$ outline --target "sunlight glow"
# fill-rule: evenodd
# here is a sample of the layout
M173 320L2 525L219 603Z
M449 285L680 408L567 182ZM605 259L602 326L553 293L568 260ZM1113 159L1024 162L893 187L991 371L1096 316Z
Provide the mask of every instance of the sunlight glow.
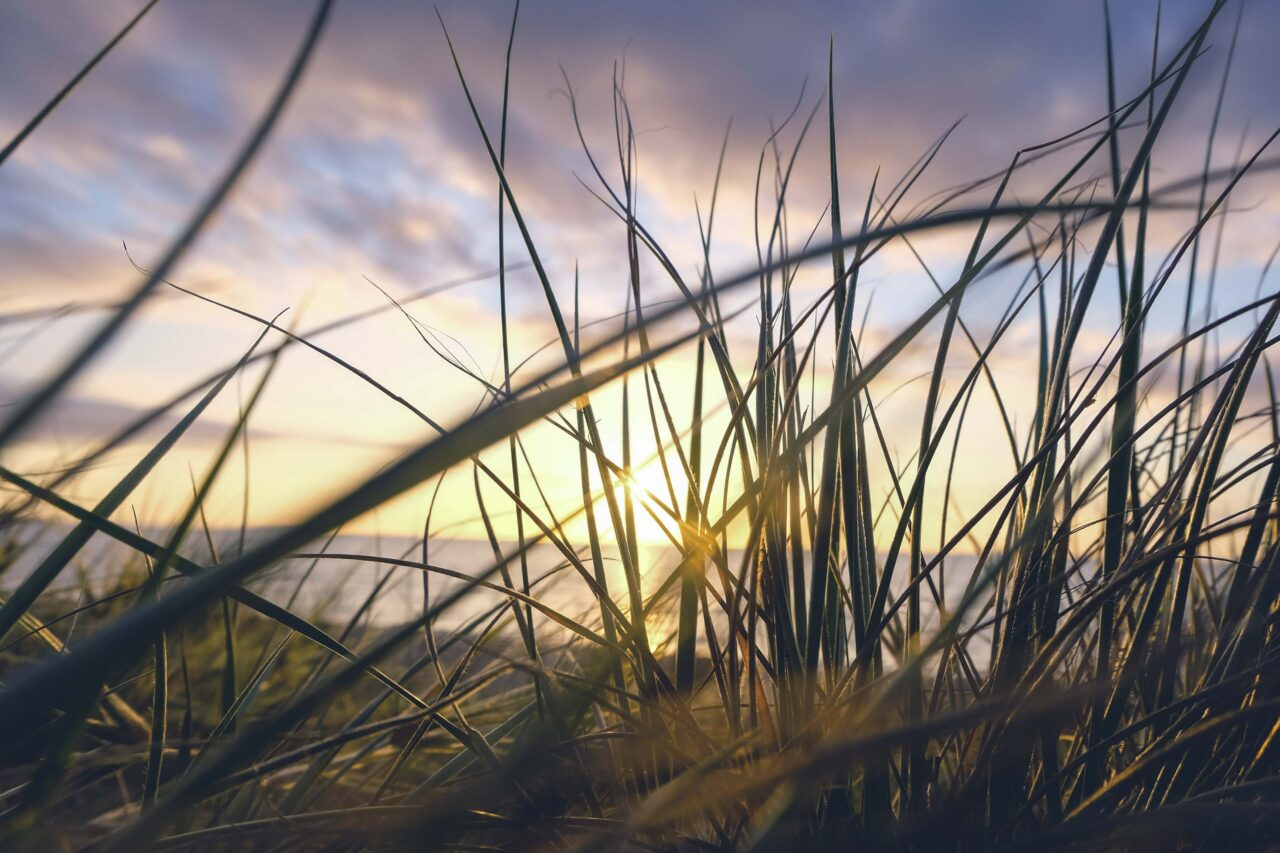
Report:
M687 494L688 482L676 459L668 459L666 472L658 459L649 463L616 480L613 488L621 509L625 498L629 495L633 503L637 539L648 544L670 544L672 536L679 540L680 528L678 519L672 517L672 512L682 513ZM610 527L608 505L601 500L596 506L597 517L603 527ZM674 506L671 499L673 491L675 496Z

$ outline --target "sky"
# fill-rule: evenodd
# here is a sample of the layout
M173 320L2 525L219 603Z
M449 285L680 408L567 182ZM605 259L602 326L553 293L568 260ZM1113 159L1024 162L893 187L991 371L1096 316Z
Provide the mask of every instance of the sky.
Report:
M959 121L912 199L1003 168L1015 151L1086 125L1108 109L1102 3L888 0L808 3L525 0L513 48L506 171L560 299L572 305L575 269L588 337L625 308L626 260L623 227L591 194L600 190L574 126L567 92L573 91L587 142L614 181L612 81L621 79L637 134L638 214L689 280L698 280L698 210L707 211L721 144L728 139L716 213L712 268L724 276L756 264L754 180L765 140L800 105L778 139L788 151L806 116L824 100L830 44L845 210L856 210L876 174L891 183L938 137ZM174 275L176 283L244 309L307 329L447 282L466 282L411 306L418 328L394 310L324 338L324 344L446 425L460 422L483 400L478 387L428 348L419 331L485 376L500 378L496 231L497 185L431 4L401 0L340 1L300 87L265 150ZM54 316L0 325L0 402L8 406L58 366L105 316L100 309L141 280L132 263L154 263L232 156L274 89L302 35L312 4L287 0L163 0L0 170L0 315L63 309ZM433 435L416 417L312 352L288 352L251 420L249 453L210 504L215 524L282 523ZM6 463L37 475L92 447L105 433L243 354L261 327L227 311L170 290L154 299L122 338L6 456ZM140 0L0 0L0 139L8 139L142 5ZM1276 128L1280 11L1266 1L1246 5L1213 157L1223 167ZM1156 154L1156 179L1172 181L1198 172L1238 8L1233 0L1217 25ZM511 3L476 0L438 4L487 129L497 132ZM1224 309L1250 299L1280 220L1274 177L1265 173L1242 188L1241 210L1223 243L1219 299ZM158 522L173 513L261 374L251 372L219 401L139 495L140 515ZM868 341L884 341L931 301L931 284L909 252L899 245L867 271ZM552 365L554 331L543 295L513 234L509 245L512 360ZM825 110L820 110L799 157L790 189L790 243L796 247L821 218L829 195ZM1155 2L1112 3L1117 82L1122 98L1141 92L1150 64ZM86 502L103 493L139 456L141 446L124 448L67 489ZM1162 5L1162 62L1199 20L1207 3L1175 0ZM942 280L962 263L968 236L941 232L914 244ZM572 488L572 447L534 430L529 443L546 453L548 489ZM478 535L469 475L448 486L444 521L464 536ZM993 362L1011 389L1025 381L1033 337L1020 329ZM420 529L424 497L417 493L363 522L374 530ZM989 329L1015 282L994 282L965 306L974 328ZM909 359L882 384L909 424L914 373ZM674 397L690 385L687 349L662 363ZM645 261L646 302L668 299L674 289ZM617 388L602 396L603 428L616 434ZM1188 223L1169 216L1154 229L1168 244ZM971 471L975 492L1007 471ZM746 332L738 351L750 361L751 339ZM1034 169L1019 192L1037 187Z

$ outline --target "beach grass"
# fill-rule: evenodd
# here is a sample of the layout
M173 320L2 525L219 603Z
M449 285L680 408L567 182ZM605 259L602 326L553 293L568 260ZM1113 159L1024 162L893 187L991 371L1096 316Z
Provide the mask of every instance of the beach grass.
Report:
M30 570L6 579L0 613L0 832L8 849L716 849L1228 849L1280 841L1280 685L1271 673L1280 655L1280 414L1271 359L1280 305L1267 262L1251 266L1257 295L1220 311L1212 288L1234 192L1274 166L1273 134L1259 135L1229 168L1213 168L1216 110L1202 168L1176 174L1152 161L1208 50L1234 51L1235 8L1218 0L1182 43L1153 41L1147 86L1119 92L1107 18L1108 113L1069 134L1014 153L1005 169L929 197L918 192L949 130L902 175L876 175L866 196L851 197L837 129L846 102L831 72L761 144L755 186L756 263L726 274L711 265L724 150L698 210L697 269L683 269L642 219L636 135L622 75L614 74L611 148L589 146L570 81L571 118L592 172L581 182L612 214L628 262L614 286L626 313L583 334L578 281L553 281L508 168L510 78L521 10L512 16L498 126L484 123L464 57L447 42L495 188L501 375L487 378L462 366L485 401L466 419L446 425L325 345L325 335L379 313L404 315L439 287L312 329L287 326L169 281L280 121L322 39L332 2L320 2L261 118L168 249L53 377L3 413L0 453L33 428L157 293L174 287L238 315L258 336L243 355L53 473L22 472L6 453L0 537L8 570L25 558ZM421 422L427 440L287 525L221 542L204 517L204 501L246 438L246 425L285 350L299 350L368 386ZM430 508L413 551L394 557L333 547L342 528L415 488L438 489L445 476L472 483L491 560L460 565L438 558ZM230 384L251 376L238 418L163 531L128 521L132 497ZM888 332L868 333L868 270L888 252L907 253L936 288L926 307ZM383 579L340 615L254 584L287 563L300 590L329 562L365 566ZM512 349L509 270L527 262L555 334L549 368ZM549 426L571 442L579 492L569 506L545 500L530 431ZM82 472L160 423L164 433L95 504L70 498ZM819 221L801 221L789 206L789 181L799 161L829 173L829 196ZM902 375L922 364L910 426L886 413L884 378ZM418 615L389 625L370 616L403 576L420 592ZM117 543L90 596L66 591L93 541ZM40 142L39 125L135 23L136 17L0 154ZM963 241L962 263L944 273L928 265L915 245L939 233ZM1016 388L994 362L1011 349L1026 362ZM1003 472L996 486L961 482L977 467ZM1043 178L1034 197L1010 189L1030 169ZM575 609L546 592L559 580L575 585ZM666 560L652 560L644 530L661 530ZM1182 321L1172 333L1154 322L1169 304ZM601 411L604 388L620 392L621 411ZM1014 281L996 310L983 291ZM817 291L795 287L801 273L823 277Z

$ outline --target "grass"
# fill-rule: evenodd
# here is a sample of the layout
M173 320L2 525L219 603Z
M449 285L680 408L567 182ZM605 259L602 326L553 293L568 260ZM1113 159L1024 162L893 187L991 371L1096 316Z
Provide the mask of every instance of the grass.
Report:
M30 428L157 292L174 287L254 323L259 338L245 354L51 475L22 474L6 454L0 537L10 569L52 512L71 525L22 578L8 581L0 614L1 831L10 849L563 849L1153 849L1262 846L1279 840L1280 694L1270 674L1280 653L1280 419L1271 356L1280 304L1261 265L1256 299L1222 311L1215 288L1232 195L1249 176L1271 169L1270 136L1214 171L1214 142L1235 44L1233 33L1200 173L1153 186L1158 143L1215 36L1230 28L1217 1L1185 43L1152 47L1149 85L1121 100L1107 18L1108 114L1071 134L1015 153L1006 169L922 200L918 188L950 130L896 180L876 174L866 198L843 198L835 77L818 98L804 96L761 146L755 188L757 264L727 277L712 270L713 233L728 131L707 207L698 209L700 266L689 279L639 216L639 161L623 71L614 74L612 164L590 146L567 78L572 115L593 176L583 184L616 218L628 259L624 316L585 341L575 276L573 305L563 306L507 172L509 83L519 6L513 16L496 144L477 109L461 57L448 45L496 186L502 374L492 382L436 346L409 308L441 287L303 332L167 281L277 124L321 39L331 3L321 1L276 94L222 178L135 292L115 307L59 373L12 409L0 429L0 451ZM433 437L293 524L221 545L205 521L205 499L239 449L280 354L295 346L365 383L422 422ZM473 415L449 427L323 345L325 334L379 312L398 313L485 397ZM122 522L132 498L213 401L255 364L264 365L234 424L167 531ZM343 526L424 485L432 496L419 543L398 559L331 548ZM936 288L936 299L888 337L868 333L869 271L888 251L906 252ZM444 478L470 475L493 560L477 566L442 562L432 514ZM527 258L556 330L557 363L536 369L511 348L507 272ZM317 567L338 560L385 572L348 617L296 604ZM92 508L67 497L82 473L162 419L174 425ZM541 424L573 442L580 491L567 506L546 497L529 434ZM827 209L795 239L788 195L796 163L813 161L829 170ZM118 543L108 590L73 598L59 582L102 539ZM420 575L422 613L390 628L369 620L394 577ZM968 241L964 262L947 276L929 267L915 242L940 231ZM922 388L905 436L884 384L919 362ZM0 153L39 143L38 125L150 8L150 4ZM254 583L283 565L304 566L291 596L269 595ZM673 560L645 563L640 514L664 531ZM1181 330L1169 338L1153 320L1183 290ZM998 358L1012 349L1026 362L1022 384L1005 384ZM980 464L1001 472L996 486L964 482ZM1029 202L1020 178L1056 169ZM516 539L503 542L494 519L514 512ZM550 591L570 583L582 607L569 610ZM1167 246L1152 229L1193 217ZM603 388L620 389L621 412L602 413ZM816 296L797 281L829 267ZM1002 309L983 295L1016 281ZM755 315L749 352L739 331ZM557 555L547 575L533 556Z

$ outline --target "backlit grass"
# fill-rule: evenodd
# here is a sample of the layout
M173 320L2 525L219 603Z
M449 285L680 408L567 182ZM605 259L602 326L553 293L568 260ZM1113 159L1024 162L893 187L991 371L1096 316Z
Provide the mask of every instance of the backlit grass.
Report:
M990 849L1222 849L1280 840L1280 686L1272 674L1280 649L1280 416L1271 361L1280 301L1265 264L1220 256L1240 188L1274 168L1270 131L1248 141L1231 167L1214 168L1215 111L1203 165L1152 161L1207 52L1234 53L1235 7L1214 1L1186 42L1153 44L1148 86L1118 92L1107 29L1108 112L1075 132L1011 154L1007 169L934 196L920 190L949 130L902 175L858 175L872 191L853 198L836 128L846 99L831 76L761 143L755 187L756 263L731 271L711 264L723 154L699 203L695 269L678 265L641 216L641 161L623 79L615 76L611 145L599 149L570 112L592 172L581 181L611 213L628 264L615 279L619 317L581 318L582 281L553 281L507 172L509 85L496 127L484 122L463 55L453 54L479 152L493 165L499 272L466 283L498 289L502 368L494 378L471 369L414 319L414 306L454 282L318 327L257 315L168 279L280 121L322 37L332 2L320 2L273 99L224 173L165 252L65 364L0 422L4 590L0 613L0 832L13 849ZM245 442L245 427L286 349L366 385L419 420L427 440L350 487L318 486L325 500L290 524L229 538L208 526L204 503ZM53 473L25 471L9 452L156 293L174 288L234 313L258 338L243 356ZM483 397L472 416L448 425L326 346L325 335L379 313L401 317ZM241 414L162 531L135 523L132 499L218 396L243 377ZM418 488L431 498L420 541L399 557L343 551L342 527ZM431 520L444 477L473 491L490 559L457 563ZM512 349L508 272L527 263L554 331L548 363ZM924 310L869 331L871 274L881 301L892 288L880 259L911 258L935 288ZM71 497L86 470L161 423L163 436L95 503ZM381 579L343 606L303 606L301 593L334 561ZM539 473L548 462L530 432L548 428L570 443L571 500L546 495ZM831 180L822 217L803 221L787 203L796 163L819 164ZM947 273L930 267L917 244L943 234L968 246ZM419 613L393 625L370 617L408 579ZM40 143L39 126L118 38L0 152ZM1257 294L1215 298L1216 274L1245 265ZM909 417L889 402L909 377ZM79 594L73 576L91 569L96 582ZM509 83L520 9L505 53Z

